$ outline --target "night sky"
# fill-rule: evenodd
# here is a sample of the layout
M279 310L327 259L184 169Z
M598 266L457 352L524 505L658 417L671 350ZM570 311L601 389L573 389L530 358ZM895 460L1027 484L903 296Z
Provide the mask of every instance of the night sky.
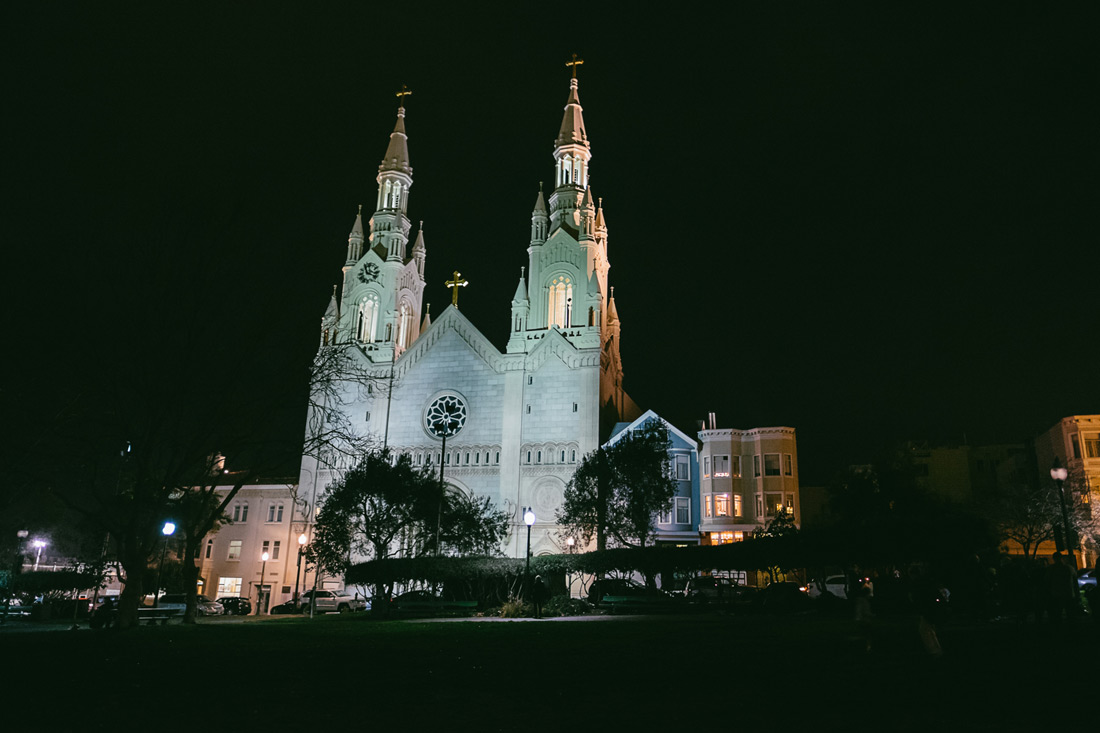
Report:
M397 90L408 84L407 126L414 179L408 215L425 223L429 303L435 316L450 302L444 282L456 268L469 280L460 308L498 347L503 347L539 183L552 179L552 150L568 89L567 59L578 53L581 104L592 149L592 191L603 198L628 392L688 433L711 410L722 427L794 426L798 431L803 483L825 482L842 466L866 461L886 442L911 439L948 443L1024 440L1069 414L1100 412L1096 211L1098 190L1096 17L1073 16L1060 7L905 7L755 4L709 15L701 5L574 5L511 3L509 11L451 10L405 2L380 15L374 2L287 10L288 4L181 5L31 4L3 10L5 331L4 390L53 399L97 385L96 376L172 363L247 374L249 385L286 409L261 429L298 437L303 429L305 371L317 343L319 320L341 268L357 204L373 209L376 171L395 120ZM233 412L235 394L220 393L216 408Z

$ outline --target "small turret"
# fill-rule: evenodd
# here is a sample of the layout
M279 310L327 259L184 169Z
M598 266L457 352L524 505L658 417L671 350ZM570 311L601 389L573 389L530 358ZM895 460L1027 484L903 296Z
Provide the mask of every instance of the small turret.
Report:
M362 213L362 205L359 205L357 215L348 239L348 246L347 263L350 264L357 262L362 256L363 252L363 244L365 240L361 215Z
M423 226L423 221L421 220L417 238L412 249L412 256L415 262L420 279L424 282L425 276L425 271L426 249L424 241Z
M543 192L543 185L540 181L538 196L531 217L532 222L531 229L531 245L541 244L546 241L548 234L549 222L549 218Z

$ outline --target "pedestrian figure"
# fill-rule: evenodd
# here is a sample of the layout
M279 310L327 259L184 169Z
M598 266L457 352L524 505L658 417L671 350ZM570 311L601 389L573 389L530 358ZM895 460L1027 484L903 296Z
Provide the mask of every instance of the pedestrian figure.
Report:
M540 575L535 575L532 591L532 600L534 607L535 614L534 615L536 619L541 619L542 607L546 600L549 594L545 583Z
M937 625L942 617L946 601L939 585L935 583L928 572L920 566L914 566L911 570L913 580L910 598L918 616L918 634L925 651L934 658L942 657L943 651L938 638Z

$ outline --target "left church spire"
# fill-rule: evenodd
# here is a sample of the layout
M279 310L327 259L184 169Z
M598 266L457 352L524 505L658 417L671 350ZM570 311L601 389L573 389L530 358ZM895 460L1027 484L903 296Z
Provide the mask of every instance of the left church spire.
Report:
M422 236L412 250L412 258L406 255L411 227L407 212L408 194L413 182L405 120L405 98L412 93L405 86L397 95L399 102L396 122L376 175L377 191L375 210L367 222L363 221L363 206L359 207L348 240L347 259L343 268L343 288L336 317L340 322L340 332L362 345L364 355L373 362L390 360L410 345L419 335L423 299L425 247Z

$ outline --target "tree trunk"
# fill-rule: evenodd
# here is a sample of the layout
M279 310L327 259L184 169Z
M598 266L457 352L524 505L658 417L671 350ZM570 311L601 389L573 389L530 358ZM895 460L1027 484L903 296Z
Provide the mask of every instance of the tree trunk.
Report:
M126 578L119 600L117 623L115 625L116 630L125 630L139 625L138 611L144 599L144 576L147 571L147 558L143 553L133 552L120 559Z
M606 551L606 541L607 507L609 483L608 469L604 452L601 447L597 453L598 468L597 473L597 551Z
M184 593L186 605L182 621L185 624L196 624L197 602L197 582L199 578L199 565L193 560L197 549L191 544L198 544L188 537L185 541L180 563L184 586Z

